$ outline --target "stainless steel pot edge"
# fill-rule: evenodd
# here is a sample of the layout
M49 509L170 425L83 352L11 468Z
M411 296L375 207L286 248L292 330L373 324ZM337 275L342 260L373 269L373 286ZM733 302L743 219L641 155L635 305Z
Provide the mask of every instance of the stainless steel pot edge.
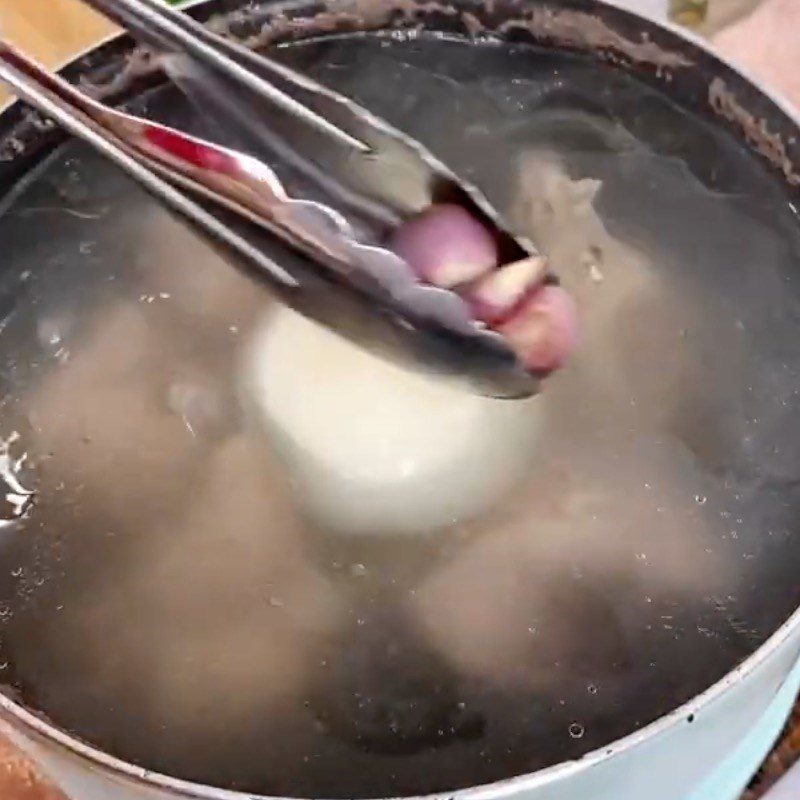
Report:
M431 800L442 797L464 800L494 800L502 795L517 794L540 788L589 769L625 752L631 751L671 729L699 715L732 688L743 682L778 655L794 636L800 637L800 607L754 653L705 691L658 719L623 738L588 753L578 760L557 764L539 771L481 786L441 794L402 798L405 800ZM186 797L207 800L276 800L270 797L215 788L180 780L139 767L111 756L60 730L7 696L0 694L0 716L19 725L36 740L44 740L116 777ZM735 61L720 56L701 38L668 22L641 17L613 0L591 0L585 6L612 9L621 15L641 21L644 27L655 27L678 38L735 73L775 107L800 131L800 114L780 93L760 86L747 70L738 66ZM98 49L126 35L115 33L103 38L79 54L63 62L62 69ZM185 8L198 8L213 0L188 0ZM800 212L790 203L791 210L799 217ZM13 99L0 113L14 104Z

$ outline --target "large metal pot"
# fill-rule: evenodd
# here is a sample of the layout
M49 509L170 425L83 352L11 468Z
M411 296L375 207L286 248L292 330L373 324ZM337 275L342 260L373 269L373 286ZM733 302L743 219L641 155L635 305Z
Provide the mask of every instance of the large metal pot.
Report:
M740 663L720 680L713 672L691 700L680 697L668 714L647 718L653 707L631 708L630 725L621 739L615 731L602 746L585 749L578 757L518 777L448 793L449 797L620 800L735 800L780 731L800 684L800 611L795 611L791 576L798 551L792 519L793 491L798 475L794 458L787 459L777 480L764 484L758 507L765 530L750 532L749 543L763 542L745 555L751 581L726 620L743 642ZM454 0L440 3L411 0L330 0L326 2L246 3L235 0L214 0L194 5L191 12L250 42L263 46L320 36L369 31L430 31L453 37L532 44L550 51L577 54L634 75L697 119L696 125L733 138L763 170L790 210L800 199L800 125L793 111L688 35L595 0ZM61 729L10 693L0 695L3 730L75 800L200 797L233 800L254 796L183 781L118 760ZM0 115L0 188L4 212L41 172L43 160L63 140L17 104ZM128 56L133 45L125 38L115 38L66 67L67 75L100 87L108 100L131 101L161 84L162 78L146 59ZM711 140L698 135L670 143L668 132L644 121L639 132L685 160L702 180L714 182L718 176L706 174ZM18 260L35 244L29 226L0 229L0 252L13 252ZM691 644L669 655L671 671L687 670ZM783 418L771 433L791 451L794 432ZM762 541L770 525L784 525L774 540ZM737 277L713 276L720 291ZM787 509L785 519L770 511L772 505ZM785 392L789 384L776 379L775 393ZM784 368L793 375L799 363L787 361ZM9 313L14 310L14 293L8 293ZM636 116L629 107L627 120L634 125ZM14 259L1 270L14 270Z

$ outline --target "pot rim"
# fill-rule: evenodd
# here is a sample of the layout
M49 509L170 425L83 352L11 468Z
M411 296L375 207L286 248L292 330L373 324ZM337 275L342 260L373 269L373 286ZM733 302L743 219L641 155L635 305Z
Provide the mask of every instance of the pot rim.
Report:
M395 800L436 800L444 796L451 800L493 800L508 793L532 790L579 773L636 748L694 717L721 697L731 688L749 678L771 659L800 629L800 605L751 655L704 691L660 717L627 735L586 753L579 759L561 762L533 772L467 788L424 795L404 795ZM37 740L54 744L69 755L88 762L115 777L169 792L178 797L200 800L322 800L318 798L287 798L219 788L176 778L119 759L77 738L0 692L0 715L17 723ZM690 44L708 57L737 74L782 112L800 132L800 112L781 93L762 85L734 59L720 55L702 37L667 21L634 12L620 0L592 0L591 5L610 8L620 15L643 21ZM57 69L63 69L100 48L126 36L125 32L113 32L62 62ZM200 7L215 0L185 0L180 6L184 9ZM13 99L0 107L0 116L20 101ZM360 798L360 800L380 800L376 798ZM549 0L533 0L545 4ZM792 208L800 217L800 213L792 204Z

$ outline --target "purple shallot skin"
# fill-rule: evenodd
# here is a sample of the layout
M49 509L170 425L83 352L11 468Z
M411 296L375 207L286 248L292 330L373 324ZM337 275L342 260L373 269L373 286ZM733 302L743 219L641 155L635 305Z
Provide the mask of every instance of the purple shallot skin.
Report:
M463 207L437 203L403 224L393 235L390 244L395 253L406 261L421 281L458 292L469 304L475 317L503 335L527 369L546 375L562 366L577 347L579 338L578 314L575 302L564 288L547 283L547 262L543 257L535 256L501 265L496 242L484 225Z
M498 261L497 245L490 232L465 209L457 205L439 204L431 206L420 214L401 225L395 232L390 243L393 250L410 265L419 279L443 288L452 289L474 280L497 267Z

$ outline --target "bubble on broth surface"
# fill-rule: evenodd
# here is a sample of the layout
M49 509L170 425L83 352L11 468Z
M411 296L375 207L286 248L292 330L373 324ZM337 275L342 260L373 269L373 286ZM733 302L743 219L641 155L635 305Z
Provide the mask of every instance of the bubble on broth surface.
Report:
M431 537L331 537L308 519L294 499L288 476L243 411L234 376L259 319L270 310L267 297L100 159L74 143L45 163L0 221L0 240L9 272L0 274L0 307L14 310L2 330L1 404L30 453L39 492L32 514L5 540L0 556L0 607L9 609L0 646L7 690L83 739L148 768L245 792L289 796L376 797L444 791L508 777L583 754L643 725L709 686L759 645L795 608L799 451L790 446L800 393L796 268L800 235L779 188L730 141L618 72L527 48L430 41L388 42L366 37L283 47L278 55L358 99L423 141L483 189L520 229L539 242L578 301L586 330L581 354L546 386L536 447L521 488L481 516ZM182 128L198 123L191 110L169 91L149 98L152 114ZM39 320L71 320L57 330L71 356L63 363L52 357L50 328ZM51 235L40 235L45 212Z
M30 510L35 494L32 489L26 488L21 481L23 477L21 473L27 458L27 452L17 453L18 447L11 449L19 443L20 435L15 430L4 439L0 439L0 492L2 492L2 511L0 511L0 530L18 523Z

